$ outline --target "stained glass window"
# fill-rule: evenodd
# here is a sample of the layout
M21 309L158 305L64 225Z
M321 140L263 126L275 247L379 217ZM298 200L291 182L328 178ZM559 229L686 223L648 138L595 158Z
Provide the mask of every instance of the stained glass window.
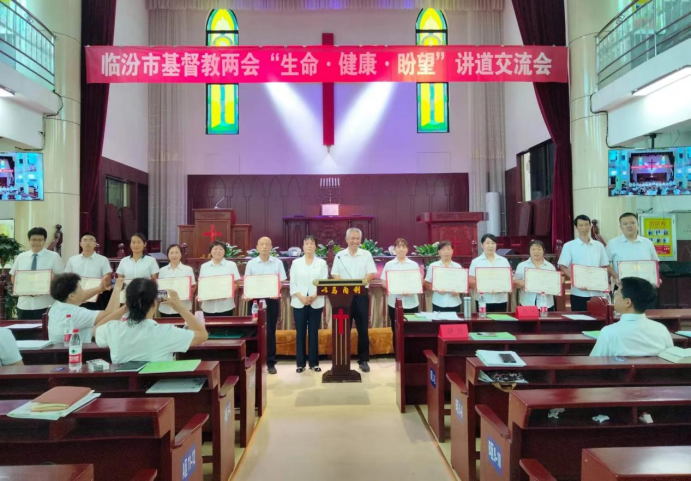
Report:
M238 134L239 130L238 105L238 84L207 84L206 98L207 102L207 109L206 130L207 134ZM230 47L238 45L239 39L238 26L236 16L231 10L223 9L213 9L209 15L206 26L206 46Z
M428 133L449 132L448 91L448 83L417 83L417 132L422 133ZM448 31L445 17L441 10L430 8L420 10L416 24L416 45L433 46L448 45Z

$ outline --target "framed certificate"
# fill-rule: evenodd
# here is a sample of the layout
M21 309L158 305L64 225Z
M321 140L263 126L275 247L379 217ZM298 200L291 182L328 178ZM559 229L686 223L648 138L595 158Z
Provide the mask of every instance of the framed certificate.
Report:
M202 301L232 298L234 295L234 282L235 280L233 275L220 275L218 276L214 276L202 277L198 279L198 298Z
M191 286L191 277L187 276L182 277L164 278L157 279L158 287L161 290L172 290L176 292L182 301L186 301L190 300Z
M16 271L14 280L13 291L16 296L49 295L50 293L50 286L52 279L52 270L26 270L24 271Z
M573 264L571 267L571 278L572 286L584 290L598 291L605 292L609 292L609 279L607 269L603 267L593 267Z
M386 271L386 277L387 293L396 295L409 294L421 294L423 290L421 274L419 269L412 269L410 270L406 270Z
M659 269L659 265L657 261L647 260L649 261L622 261L618 262L618 268L619 278L632 277L636 277L644 279L648 281L654 286L659 287L660 283Z
M87 290L92 289L98 287L102 284L102 278L92 278L82 277L80 282L82 289ZM96 302L99 296L98 294L84 302Z
M478 267L475 272L476 284L476 290L480 293L508 293L512 291L512 278L511 269L508 267Z
M280 278L278 274L270 274L266 275L251 275L243 277L243 297L246 299L257 299L276 298L280 297L281 284L280 283Z
M555 271L532 268L527 268L525 271L525 291L533 293L542 294L542 293L555 296L559 296L563 295L563 285L561 272Z
M436 266L432 271L432 289L435 291L439 291L463 293L468 293L469 289L469 274L468 270L460 268Z

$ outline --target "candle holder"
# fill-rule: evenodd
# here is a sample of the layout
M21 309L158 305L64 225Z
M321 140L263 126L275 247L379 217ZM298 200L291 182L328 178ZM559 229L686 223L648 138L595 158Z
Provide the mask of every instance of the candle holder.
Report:
M339 215L339 204L334 202L334 198L337 199L340 193L340 179L335 177L320 178L320 193L322 198L328 203L322 204L322 215L336 216Z

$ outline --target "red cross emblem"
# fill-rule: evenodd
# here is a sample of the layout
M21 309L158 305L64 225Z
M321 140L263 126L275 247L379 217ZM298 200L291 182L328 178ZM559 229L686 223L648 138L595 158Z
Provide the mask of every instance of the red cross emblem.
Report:
M216 237L221 237L221 233L215 231L215 226L212 224L210 227L210 232L203 233L203 236L209 236L210 238L210 242L214 241Z
M338 314L333 316L334 319L338 321L338 334L340 335L344 335L345 329L345 323L349 318L349 316L343 312L343 309L339 309L339 310Z

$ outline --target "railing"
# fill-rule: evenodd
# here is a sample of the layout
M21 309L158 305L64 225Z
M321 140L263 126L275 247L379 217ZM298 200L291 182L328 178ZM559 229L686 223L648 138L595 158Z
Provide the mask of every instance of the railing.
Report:
M12 66L19 72L39 82L51 90L55 88L54 62L55 36L43 23L17 2L11 2L0 2L0 61Z
M648 60L682 42L691 38L691 0L651 0L643 4L638 0L633 0L597 34L597 64L598 88L602 88Z

